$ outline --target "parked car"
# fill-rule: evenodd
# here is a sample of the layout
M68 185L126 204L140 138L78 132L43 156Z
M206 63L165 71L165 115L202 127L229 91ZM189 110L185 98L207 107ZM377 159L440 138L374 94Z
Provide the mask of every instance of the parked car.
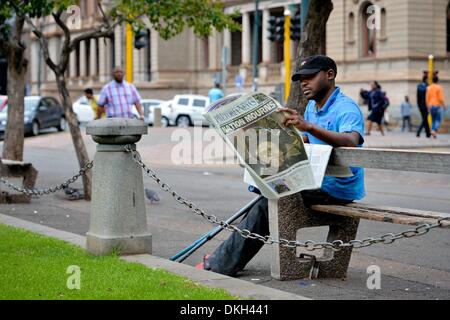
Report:
M4 106L5 108L7 104L7 96L1 95L0 96L0 111L3 110Z
M87 123L92 121L95 120L96 115L95 115L90 103L86 97L85 96L81 96L72 106L73 110L77 117L79 123ZM139 119L139 114L134 106L132 111L135 118ZM100 95L94 95L95 99L98 100L99 96Z
M157 107L161 109L161 123L162 127L166 127L169 126L169 121L170 115L172 111L168 104L164 101L163 100L151 99L144 99L140 101L144 110L144 114L146 109L148 109L148 115L146 119L146 121L149 125L153 125L154 123L154 109Z
M55 98L51 97L31 96L27 96L24 100L24 116L25 134L28 135L30 134L35 136L38 135L41 129L54 127L58 129L58 131L65 131L67 128L67 124L62 106L60 104ZM0 112L0 135L4 135L7 123L7 110L8 106L5 106Z
M205 108L205 107L209 105L209 98L204 96L199 95L185 94L181 94L174 97L169 104L172 109L172 113L170 114L169 123L180 127L187 127L196 124L200 124L206 126L210 125L204 118L202 114Z

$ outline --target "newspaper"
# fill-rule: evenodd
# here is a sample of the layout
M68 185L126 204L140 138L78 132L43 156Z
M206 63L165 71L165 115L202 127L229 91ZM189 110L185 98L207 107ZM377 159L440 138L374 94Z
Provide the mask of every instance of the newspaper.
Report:
M276 110L282 107L276 100L262 93L251 93L240 97L236 96L222 99L209 106L203 115L217 131L234 152L239 160L245 167L244 182L256 186L264 196L270 199L278 199L304 190L317 189L321 187L331 153L333 147L326 145L304 145L302 133L293 126L284 127L285 114Z

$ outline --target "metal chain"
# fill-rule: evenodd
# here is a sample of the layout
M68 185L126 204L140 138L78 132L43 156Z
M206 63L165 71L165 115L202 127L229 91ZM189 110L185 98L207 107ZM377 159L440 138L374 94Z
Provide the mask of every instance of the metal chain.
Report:
M56 186L43 189L39 189L35 188L31 189L27 189L16 186L2 177L0 177L0 181L6 185L10 188L16 191L30 196L37 195L41 196L47 194L54 193L68 186L73 183L88 170L92 169L93 165L93 161L90 161L81 168L77 174L67 180L67 181Z
M219 219L216 216L207 214L195 204L182 197L167 184L161 180L155 171L151 169L144 164L140 155L131 145L126 145L125 150L131 154L134 160L146 173L150 177L159 185L161 189L172 195L176 201L186 206L195 213L213 224L218 225L230 231L239 233L243 238L254 239L264 242L266 244L278 244L285 247L292 248L300 247L304 248L308 251L313 251L323 249L330 249L334 251L338 251L342 249L351 247L356 249L370 246L377 243L390 244L401 238L409 238L426 234L432 229L442 226L444 220L450 220L448 217L439 219L435 224L424 224L397 234L389 233L377 238L368 238L361 240L352 240L346 243L340 240L336 240L332 242L319 242L311 241L301 242L293 240L279 239L275 239L270 236L262 236L245 229L241 229L236 226Z

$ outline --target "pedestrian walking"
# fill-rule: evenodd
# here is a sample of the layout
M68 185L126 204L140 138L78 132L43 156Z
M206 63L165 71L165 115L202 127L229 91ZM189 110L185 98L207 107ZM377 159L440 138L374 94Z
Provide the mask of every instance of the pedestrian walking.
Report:
M408 96L405 96L405 100L401 105L402 128L402 132L404 132L406 128L407 125L408 129L408 132L411 132L412 127L411 126L411 111L412 107L410 103L409 98Z
M210 103L212 103L224 97L224 93L221 89L221 87L219 83L215 83L215 84L214 88L211 89L208 94L210 101Z
M143 109L140 102L141 98L137 90L134 85L123 80L124 74L121 67L116 67L113 71L113 80L107 84L102 88L98 102L97 101L99 107L97 116L101 118L101 112L106 112L106 118L135 118L132 109L134 104L141 120L144 120L144 116Z
M371 111L368 117L368 123L366 135L370 135L373 123L376 123L382 135L384 135L384 131L382 122L383 120L385 107L386 105L386 101L384 93L382 92L380 84L376 81L371 82L371 90L367 91L361 90L361 95L363 99L367 99L369 108Z
M442 86L438 85L439 79L436 75L433 78L433 83L427 88L426 95L426 102L427 106L432 118L432 130L431 134L435 139L437 136L437 131L439 130L442 120L443 113L446 106L444 100L444 95Z
M418 106L421 116L422 120L416 135L418 137L422 136L421 135L422 130L425 129L426 137L429 138L431 137L431 132L428 120L429 112L427 107L426 98L426 94L428 85L427 83L428 77L424 74L422 81L417 87L417 102Z
M92 109L93 110L95 119L105 118L106 116L106 112L99 111L99 108L97 100L93 93L93 90L90 88L86 88L84 91L85 96Z

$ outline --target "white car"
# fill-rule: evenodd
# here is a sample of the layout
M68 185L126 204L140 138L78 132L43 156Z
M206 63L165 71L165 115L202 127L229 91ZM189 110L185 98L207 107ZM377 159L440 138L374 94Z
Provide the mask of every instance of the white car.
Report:
M168 103L172 111L170 114L169 121L170 125L175 125L181 127L187 127L193 125L201 124L203 126L207 126L209 125L208 121L204 118L202 114L204 110L209 104L209 98L204 96L199 95L185 94L177 95Z
M172 111L169 106L169 104L164 101L155 99L144 99L140 101L144 109L144 113L146 113L145 110L148 109L148 114L146 118L146 122L150 125L154 125L154 109L156 108L160 108L161 110L161 123L162 127L166 127L169 126L169 121L170 115Z
M90 103L86 97L82 96L74 103L72 107L74 112L76 115L79 123L87 123L92 121L95 120L95 115ZM135 118L139 119L139 114L134 106L132 111ZM98 95L94 95L95 99L98 101L99 96Z

